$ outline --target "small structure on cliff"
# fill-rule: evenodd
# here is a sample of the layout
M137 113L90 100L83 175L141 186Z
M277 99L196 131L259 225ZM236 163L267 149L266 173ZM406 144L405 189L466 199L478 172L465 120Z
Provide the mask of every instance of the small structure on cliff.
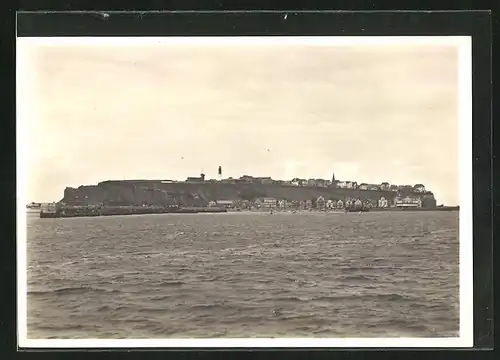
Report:
M201 172L200 177L188 177L186 180L187 183L204 183L205 181L205 174Z

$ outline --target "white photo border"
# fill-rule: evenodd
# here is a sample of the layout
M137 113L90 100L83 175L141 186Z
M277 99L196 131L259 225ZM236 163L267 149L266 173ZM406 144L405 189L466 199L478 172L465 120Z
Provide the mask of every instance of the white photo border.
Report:
M472 38L468 36L306 36L297 37L254 36L250 37L38 37L18 37L16 46L17 114L16 127L17 159L17 311L18 347L23 348L247 348L379 348L469 348L473 346L473 253L472 150ZM459 149L460 173L459 278L460 324L459 337L449 338L259 338L193 339L27 339L27 221L26 216L28 168L24 160L30 142L25 120L36 114L35 102L31 101L23 89L29 87L35 74L31 73L26 63L31 45L65 46L74 44L94 46L128 46L152 44L202 45L227 45L231 44L242 46L255 44L275 46L286 45L346 46L367 45L379 46L384 45L412 46L445 45L456 46L458 50L459 106Z

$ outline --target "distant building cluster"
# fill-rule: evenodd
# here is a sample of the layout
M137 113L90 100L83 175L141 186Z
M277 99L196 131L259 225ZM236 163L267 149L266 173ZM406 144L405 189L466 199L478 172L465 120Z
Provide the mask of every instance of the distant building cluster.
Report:
M205 174L202 174L198 177L188 177L185 182L188 183L213 183L236 184L260 184L267 185L274 184L286 186L307 187L332 187L344 189L354 189L370 191L387 191L398 192L427 193L426 187L422 184L408 185L392 185L387 182L383 182L380 184L359 183L355 181L345 181L335 180L335 176L333 176L332 180L318 179L307 179L295 178L291 180L275 180L270 177L255 177L247 175L244 175L237 179L230 177L218 180L216 179L205 179Z
M310 208L327 209L342 209L352 206L361 206L369 208L377 207L382 208L395 207L399 208L422 207L427 200L426 206L436 206L428 202L435 201L431 192L427 191L423 184L407 185L397 185L384 182L379 184L361 183L354 181L348 181L336 180L334 173L331 180L294 178L290 180L275 180L270 177L260 177L245 175L238 178L206 179L203 173L198 177L188 177L184 183L193 184L205 183L232 184L244 184L277 185L295 187L333 188L366 191L384 191L396 193L389 200L383 196L375 200L366 200L366 193L357 193L359 197L350 197L325 199L321 196L313 199L300 201L267 197L249 197L245 200L235 200L223 199L210 201L208 205L213 207L236 208L244 209L255 208L271 209L278 208L306 209ZM177 181L165 180L161 183L172 183Z
M220 207L232 209L315 209L324 210L343 209L355 206L370 208L399 208L422 207L422 199L417 197L406 197L402 198L396 197L392 202L382 196L378 201L355 198L356 197L348 197L344 199L326 199L322 196L306 200L298 200L280 199L272 197L263 197L252 200L224 200L210 201L208 207Z
M355 189L373 191L391 191L395 192L406 191L420 193L426 193L427 191L423 184L407 185L399 185L389 184L388 182L384 182L380 184L375 184L361 183L359 184L355 181L335 181L335 187L340 188Z

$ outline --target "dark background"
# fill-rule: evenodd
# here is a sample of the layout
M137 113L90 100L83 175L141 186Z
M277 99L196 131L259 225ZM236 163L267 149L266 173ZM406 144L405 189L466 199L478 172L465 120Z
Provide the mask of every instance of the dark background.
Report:
M105 10L126 10L125 2L112 1L100 5L100 12L109 12L107 18L98 13L70 13L66 12L20 13L17 18L17 36L239 36L244 35L303 36L312 35L343 36L362 35L366 36L397 35L471 35L473 40L473 123L474 251L474 329L475 347L485 349L493 347L492 255L492 234L494 221L492 209L499 207L498 195L493 199L493 181L492 163L497 161L492 155L492 119L491 49L492 31L498 35L496 14L487 11L488 5L470 1L453 3L454 8L484 9L481 11L416 11L415 4L424 10L442 10L446 7L426 6L425 2L408 2L395 8L401 10L414 6L410 12L396 12L380 11L391 8L372 2L349 2L350 9L378 10L374 12L303 12L295 11L302 9L313 10L321 8L309 2L309 7L288 5L281 8L267 4L272 11L218 13L209 11L226 9L237 10L251 9L253 4L240 2L206 1L203 8L191 1L155 1L143 2L143 9L202 10L206 12L134 13L120 13ZM15 8L10 8L5 21L1 21L2 35L2 100L6 121L2 122L1 138L3 171L10 176L2 176L1 195L4 200L1 217L8 230L1 241L2 301L0 324L0 348L7 358L32 356L47 359L89 356L95 356L99 353L81 351L77 354L44 351L15 353L17 346L16 336L15 197L15 45L16 18ZM377 354L363 351L321 350L304 351L296 350L280 350L278 354L271 350L246 350L219 353L190 350L161 353L149 350L127 352L123 350L104 353L107 357L172 357L229 356L233 357L266 356L303 357L307 356L328 357L336 356L361 358ZM448 358L475 357L496 358L492 352L459 351L452 354L436 351L425 353L414 351L391 350L377 353L384 358L412 358L428 356ZM91 10L92 6L83 2L53 1L48 2L19 1L17 10ZM254 5L252 9L266 9ZM287 20L282 19L286 12Z

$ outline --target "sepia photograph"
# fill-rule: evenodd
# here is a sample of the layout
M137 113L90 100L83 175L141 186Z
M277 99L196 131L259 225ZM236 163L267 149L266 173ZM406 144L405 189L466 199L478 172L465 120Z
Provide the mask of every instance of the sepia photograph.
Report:
M18 323L20 344L37 347L148 346L253 346L323 347L358 346L472 346L472 192L471 41L469 37L255 37L30 37L17 39L18 273Z

